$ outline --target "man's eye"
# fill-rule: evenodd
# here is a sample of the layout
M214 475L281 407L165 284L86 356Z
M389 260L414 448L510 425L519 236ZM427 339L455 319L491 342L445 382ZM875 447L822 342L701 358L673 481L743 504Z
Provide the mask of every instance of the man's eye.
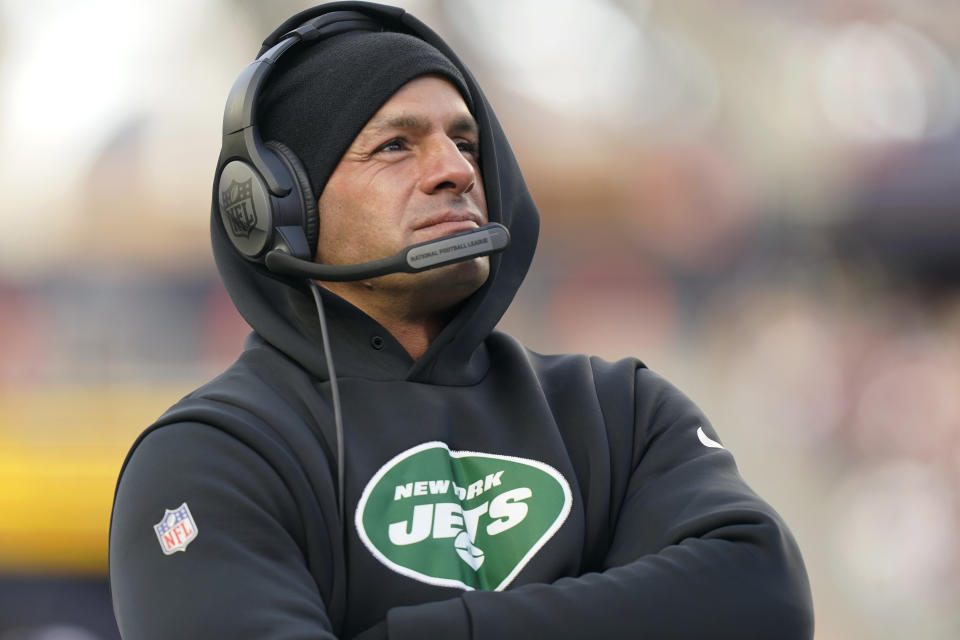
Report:
M466 141L462 141L457 144L462 153L469 154L475 157L475 158L479 156L479 144L476 142Z
M395 138L377 147L376 152L387 151L400 151L406 148L405 141L400 138Z

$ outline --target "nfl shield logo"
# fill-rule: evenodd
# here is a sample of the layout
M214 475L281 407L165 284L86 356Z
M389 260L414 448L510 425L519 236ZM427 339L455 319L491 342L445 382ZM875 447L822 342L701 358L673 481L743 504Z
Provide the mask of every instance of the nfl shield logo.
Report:
M257 225L257 216L252 197L252 178L242 182L233 180L229 186L220 192L221 208L230 222L230 232L235 236L249 238L252 231Z
M170 555L178 551L185 551L188 544L197 537L198 529L186 502L172 510L166 508L164 516L159 523L154 525L154 529L164 554Z

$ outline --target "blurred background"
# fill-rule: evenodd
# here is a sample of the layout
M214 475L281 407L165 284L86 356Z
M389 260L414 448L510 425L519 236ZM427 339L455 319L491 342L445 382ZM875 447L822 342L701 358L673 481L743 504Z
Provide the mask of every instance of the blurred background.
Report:
M685 390L708 414L751 485L780 511L800 541L811 577L820 639L960 638L960 113L960 3L934 0L460 0L399 2L442 34L463 57L485 88L512 141L543 218L540 248L530 275L502 326L538 351L639 357ZM235 77L277 23L313 3L296 0L168 0L162 3L114 0L0 0L0 217L9 234L0 237L0 639L105 640L117 637L106 580L107 531L113 488L123 457L136 435L172 403L233 361L248 330L220 286L208 248L208 211L224 101Z

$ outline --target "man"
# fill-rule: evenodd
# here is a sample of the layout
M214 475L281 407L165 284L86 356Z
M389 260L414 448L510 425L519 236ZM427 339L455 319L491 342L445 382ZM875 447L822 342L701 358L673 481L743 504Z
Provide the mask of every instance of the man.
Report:
M495 329L529 266L536 245L537 214L501 129L473 77L439 38L419 22L377 5L350 2L336 7L365 11L388 31L351 31L298 45L280 57L257 98L259 130L303 165L303 189L319 194L314 260L323 265L352 265L382 259L407 247L497 222L510 229L509 249L425 271L322 284L314 310L310 282L278 272L239 251L250 231L229 231L229 216L215 200L211 227L218 268L235 303L254 331L236 364L172 408L136 442L119 479L111 528L111 583L119 627L126 638L663 638L808 638L813 634L809 588L798 548L777 514L745 485L709 423L686 397L634 359L610 363L582 356L542 356ZM291 18L266 40L265 50L306 20L330 10L320 7ZM218 168L219 199L237 209L239 186L225 184L226 150Z

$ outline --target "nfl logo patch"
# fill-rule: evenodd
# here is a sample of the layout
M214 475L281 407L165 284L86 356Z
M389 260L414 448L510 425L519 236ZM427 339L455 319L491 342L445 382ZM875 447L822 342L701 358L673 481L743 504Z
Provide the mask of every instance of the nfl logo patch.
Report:
M164 516L159 523L155 524L154 529L164 555L170 555L178 551L185 551L188 544L197 537L198 529L186 502L174 509L166 509Z

